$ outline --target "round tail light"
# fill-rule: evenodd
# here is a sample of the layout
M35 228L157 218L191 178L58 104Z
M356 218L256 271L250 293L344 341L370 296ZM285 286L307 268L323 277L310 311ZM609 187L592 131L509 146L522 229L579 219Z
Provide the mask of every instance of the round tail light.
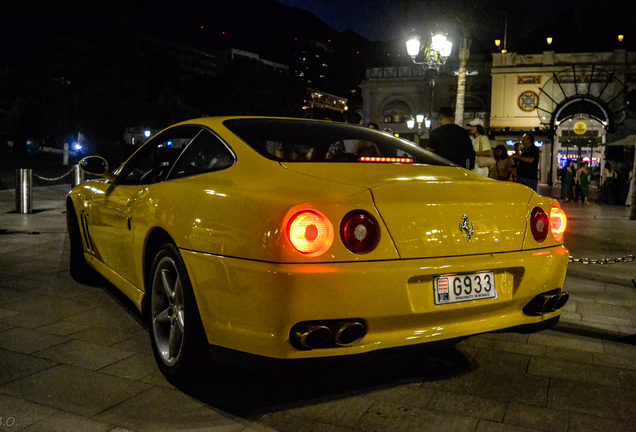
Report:
M539 207L535 207L531 212L531 216L530 225L533 237L538 242L542 242L546 239L550 229L550 222L548 216L543 209Z
M379 241L380 233L379 225L375 218L369 213L363 210L355 210L346 214L341 223L340 230L341 238L346 248L352 252L357 253L365 253L369 252L375 248Z
M325 253L330 248L333 243L334 235L333 225L327 217L318 211L312 210L304 210L293 215L290 219L287 225L287 237L291 245L299 252L308 256L319 256Z
M564 211L558 206L554 206L551 210L550 217L550 223L551 231L553 236L556 241L561 241L563 238L565 230L567 226L567 218Z

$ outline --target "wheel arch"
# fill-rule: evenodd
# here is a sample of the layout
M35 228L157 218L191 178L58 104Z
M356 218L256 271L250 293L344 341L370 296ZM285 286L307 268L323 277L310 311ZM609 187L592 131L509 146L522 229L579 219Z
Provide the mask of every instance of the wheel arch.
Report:
M144 288L146 292L148 291L150 274L155 257L161 246L167 243L175 243L171 236L163 229L159 227L155 227L148 235L144 251L143 266L143 274ZM148 309L147 306L148 296L144 294L144 299L142 302L142 314L145 315Z

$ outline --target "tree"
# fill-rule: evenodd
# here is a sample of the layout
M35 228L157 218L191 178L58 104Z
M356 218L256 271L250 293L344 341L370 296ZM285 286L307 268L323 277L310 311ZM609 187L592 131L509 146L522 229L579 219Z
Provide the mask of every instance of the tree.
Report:
M463 121L466 84L467 65L469 60L471 44L478 31L482 31L498 22L497 12L505 13L513 8L516 4L511 0L483 0L479 2L472 0L403 0L402 12L405 16L405 22L410 22L412 30L420 28L424 22L425 31L432 32L439 30L450 33L455 45L459 63L455 112L455 123L461 125Z

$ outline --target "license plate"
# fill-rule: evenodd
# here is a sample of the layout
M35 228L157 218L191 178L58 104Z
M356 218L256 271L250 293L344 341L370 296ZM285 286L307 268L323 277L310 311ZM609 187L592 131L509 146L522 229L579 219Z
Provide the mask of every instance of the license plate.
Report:
M444 304L490 298L497 298L495 286L494 272L480 272L478 273L442 276L434 278L435 300L435 304Z

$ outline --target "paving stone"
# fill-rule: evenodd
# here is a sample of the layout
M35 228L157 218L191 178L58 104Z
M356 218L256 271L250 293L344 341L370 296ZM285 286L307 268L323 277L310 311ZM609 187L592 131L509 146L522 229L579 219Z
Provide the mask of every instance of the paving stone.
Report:
M561 432L568 432L568 412L516 403L511 403L505 414L504 423L529 427L548 431Z
M633 390L636 390L636 371L632 370L619 370L619 376L621 387Z
M129 379L137 380L151 374L157 370L157 366L154 358L152 355L140 354L135 354L98 370L104 373Z
M560 379L551 378L547 407L567 411L574 412L619 420L630 420L636 423L636 391L628 389L585 383L579 383Z
M386 403L376 403L369 410L360 420L355 426L356 430L380 432L393 431L403 431L408 432L422 430L453 432L473 432L477 425L478 419L474 418L436 412L420 408L397 405Z
M633 320L633 325L629 326L618 326L618 330L622 336L636 335L636 320Z
M441 381L427 382L423 383L423 387L461 394L476 396L506 402L518 402L531 405L545 406L548 393L549 378L522 374L501 372L497 374L490 370L477 370L466 374Z
M413 384L401 385L392 388L379 390L373 393L375 400L379 402L384 402L398 404L407 404L410 406L414 406L423 408L426 407L436 393L434 389L427 388L423 388L420 383Z
M595 303L589 302L583 302L577 301L577 311L581 313L584 317L585 315L596 316L604 316L611 317L615 319L620 318L631 320L636 314L636 307L630 307Z
M97 343L106 346L110 346L129 339L135 335L131 333L99 327L89 327L84 330L72 334L72 339L83 340L89 342ZM72 323L76 325L90 326L90 324L84 324Z
M246 424L239 423L227 415L223 415L179 391L155 387L134 396L108 409L93 417L95 420L124 427L139 432L166 432L192 430L204 432L238 432L245 428Z
M132 352L78 340L72 340L48 349L40 351L34 354L38 357L88 369L95 370L99 369L117 362L125 358L132 356Z
M139 320L130 313L126 311L124 306L118 307L110 307L108 309L101 307L66 318L66 320L86 325L95 326L118 331L130 333L138 330L143 327Z
M53 323L58 322L61 318L60 314L52 313L43 314L21 313L2 319L0 321L13 325L11 326L33 329Z
M529 343L538 344L556 347L561 347L584 351L596 352L603 353L603 344L601 340L588 337L562 333L554 331L545 331L539 333L531 334L529 338Z
M539 432L543 429L537 429L514 425L482 420L479 424L475 432Z
M569 418L569 432L631 432L636 430L636 426L631 420L617 420L579 413L570 413Z
M111 425L73 414L64 412L59 412L24 429L24 432L88 432L105 432L113 430L113 425Z
M594 352L583 351L566 348L557 347L551 346L547 346L545 357L567 361L579 362L581 363L594 364Z
M0 320L14 316L20 313L19 311L13 310L1 309L0 307ZM0 294L1 296L1 292Z
M333 401L318 403L299 408L295 408L289 411L301 417L322 423L331 424L344 427L353 427L374 403L374 398L371 396L356 396L348 398L338 399Z
M148 389L149 385L67 365L61 365L41 371L26 377L0 386L0 392L62 410L84 416L93 416L113 406L117 405L139 393Z
M259 419L259 421L251 424L240 432L330 432L348 432L353 431L353 429L327 424L317 422L298 417L285 412L275 413L265 415Z
M561 315L560 322L578 322L582 320L582 314L574 311L570 311L562 310Z
M525 343L522 343L506 340L496 343L495 349L497 350L520 354L532 356L545 356L546 351L547 347L542 345L538 345Z
M596 315L583 313L581 319L585 321L594 323L611 324L617 326L628 326L632 325L632 319L614 317L610 315Z
M603 343L603 353L608 354L626 357L631 357L635 358L634 361L636 361L636 345L629 344L613 341L609 341L605 340Z
M78 332L87 329L86 325L71 322L67 321L59 321L54 323L37 328L38 331L61 336L67 336Z
M612 367L605 367L555 359L535 357L531 359L527 374L564 379L579 382L583 382L594 383L609 386L619 387L618 370Z
M608 366L620 368L625 369L629 369L636 370L636 359L629 357L627 357L609 354L594 354L594 363L598 365Z
M2 360L2 367L0 367L0 385L20 378L25 377L42 370L50 368L58 364L52 361L46 360L23 354L10 351L0 350L0 357Z
M112 345L111 348L121 349L138 353L143 354L151 354L153 353L149 334L146 331L145 334L138 336L134 336L130 338Z
M30 425L53 415L59 411L56 409L32 402L23 400L9 395L0 394L0 418L2 418L2 423L0 423L0 431L14 431L21 430Z
M437 391L426 407L426 408L437 411L456 414L469 417L473 417L501 422L504 417L508 403L506 402L480 397L441 391Z
M68 337L59 336L24 328L17 327L5 331L0 334L0 348L20 353L29 354L60 344L68 340Z

